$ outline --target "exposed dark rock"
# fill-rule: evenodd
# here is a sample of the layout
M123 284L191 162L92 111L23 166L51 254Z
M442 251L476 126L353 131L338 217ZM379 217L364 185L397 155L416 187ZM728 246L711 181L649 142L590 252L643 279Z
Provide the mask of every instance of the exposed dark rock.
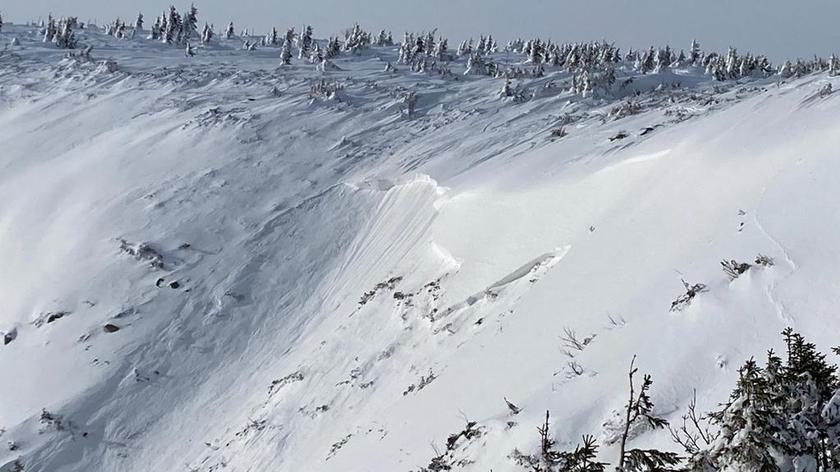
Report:
M46 323L51 323L61 318L70 314L69 312L50 312L52 313L47 313L46 318Z
M103 327L103 331L107 333L112 333L120 330L121 328L118 326L108 323L110 324L105 324Z
M3 334L3 341L4 345L7 345L16 339L17 335L17 329L13 329Z

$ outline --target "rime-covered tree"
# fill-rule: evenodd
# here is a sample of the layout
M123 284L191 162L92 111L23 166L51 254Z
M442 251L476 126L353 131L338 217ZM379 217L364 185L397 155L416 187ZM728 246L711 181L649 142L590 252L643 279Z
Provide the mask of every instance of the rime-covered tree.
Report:
M133 27L135 31L139 32L143 31L144 25L144 17L142 13L143 12L139 12L135 20Z
M476 47L476 53L481 55L485 54L486 44L486 39L484 35L480 35Z
M284 41L289 43L289 47L292 48L296 38L295 27L290 27L292 28L288 28L286 32L284 37Z
M544 59L543 50L543 45L539 39L536 39L531 42L529 53L529 57L528 62L537 65L542 64Z
M392 46L394 45L391 32L390 31L386 32L386 30L382 29L379 34L376 42L377 46L386 47Z
M680 67L686 65L688 61L688 60L685 54L684 50L681 49L675 61L672 65L672 66L676 67Z
M369 47L371 43L371 35L361 29L360 25L357 22L345 35L345 40L342 49L347 52L354 53Z
M690 48L689 58L691 65L699 65L702 57L702 52L699 44L696 40L692 40Z
M785 61L779 70L778 74L784 78L788 78L794 75L794 70L793 66L789 60L785 60Z
M183 30L181 40L181 42L188 42L195 36L198 34L198 10L193 3L191 5L189 11L184 17L183 22Z
M202 40L201 38L202 43L206 45L210 43L215 35L214 31L212 26L205 22L202 33Z
M442 61L446 61L450 60L450 56L448 50L448 39L441 37L437 43L433 54L436 59Z
M493 39L492 35L488 35L485 47L485 52L488 53L496 53L498 50L498 46L497 42Z
M305 59L309 58L311 54L311 50L313 46L313 29L311 25L307 25L304 29L300 39L299 46L299 59Z
M319 45L316 41L313 41L313 45L311 49L309 61L314 64L319 64L325 60L324 56L322 51Z
M466 71L463 73L466 75L482 75L486 74L486 68L483 60L481 56L474 51L469 57L467 64Z
M330 37L328 41L326 49L324 54L325 59L331 59L336 57L340 54L341 48L338 38L334 37Z
M398 57L397 62L400 64L410 64L413 59L413 52L415 43L415 39L413 35L405 31L404 36L399 48L398 53Z
M71 17L68 17L61 20L59 24L59 28L60 30L54 39L56 46L63 49L76 49L77 43L73 29L77 22L75 18Z
M426 45L425 47L426 42L422 36L419 36L415 39L413 48L411 50L411 56L410 56L412 60L426 53Z
M737 49L733 47L730 47L727 54L725 69L726 74L728 78L736 78L740 75L738 74L739 68L739 62L738 58Z
M160 36L160 20L157 16L154 23L150 26L149 31L147 38L151 40L156 40L160 39L159 34Z
M283 43L281 51L281 65L290 65L292 57L291 41L287 34L287 36Z
M0 31L2 31L3 23L2 12L0 12Z
M457 49L456 50L456 54L459 58L465 54L467 45L467 41L463 40L459 45Z
M643 53L636 62L635 67L640 73L645 74L651 72L655 69L656 65L656 51L652 45L648 50Z
M58 32L55 20L50 13L43 29L44 31L43 42L50 43L54 41Z
M660 73L668 69L672 61L671 56L670 48L663 49L659 49L655 55L654 66L654 73Z
M186 42L185 51L185 56L188 57L192 57L196 54L195 53L194 49L189 41Z
M828 72L829 76L837 76L840 71L840 59L836 55L832 53L828 61Z
M225 39L229 40L234 38L235 34L234 22L230 21L225 31Z
M276 27L272 27L271 31L263 38L263 46L275 46L279 45L278 34Z
M106 33L112 36L117 39L125 39L125 22L120 19L121 18L116 18L114 22L106 26Z
M182 24L181 16L174 6L170 6L168 14L165 18L166 18L164 31L162 35L162 41L167 44L174 44L180 41L181 36Z

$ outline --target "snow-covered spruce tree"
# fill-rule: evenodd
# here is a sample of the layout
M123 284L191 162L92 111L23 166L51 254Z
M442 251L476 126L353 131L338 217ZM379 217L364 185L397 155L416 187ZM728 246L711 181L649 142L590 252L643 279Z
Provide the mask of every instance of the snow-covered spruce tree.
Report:
M192 38L198 34L198 11L194 4L191 4L189 11L184 17L183 21L182 34L180 39L180 43L184 43L194 39Z
M831 449L840 449L840 444L836 439L837 428L825 422L822 414L832 401L840 392L840 381L837 376L837 367L826 362L826 356L818 351L814 344L806 341L803 336L788 328L783 333L787 349L787 364L778 371L784 385L783 391L786 399L785 410L790 418L788 435L794 438L795 447L788 447L788 452L795 453L797 458L810 456L819 464L817 470L840 470L840 456L830 453ZM833 443L829 440L829 436L836 436Z
M432 54L436 47L436 42L434 38L437 30L435 29L426 33L424 41L423 40L424 46L424 51L426 55L432 55Z
M690 64L695 66L701 64L702 58L702 52L699 44L696 40L692 40L689 52L688 60L690 61Z
M55 35L54 40L55 43L58 48L67 49L75 49L77 45L75 34L73 30L77 23L76 17L65 17L59 23L59 33Z
M299 44L299 59L309 59L313 45L313 29L311 25L307 25L304 29L304 31L301 36Z
M49 43L54 41L57 34L57 28L55 20L50 13L48 19L44 27L43 43Z
M770 379L754 360L750 358L739 371L739 380L729 402L724 409L712 414L713 420L719 424L722 433L720 443L715 446L711 460L713 464L728 467L742 467L746 470L754 470L760 472L775 472L779 470L771 453L780 447L779 436L782 429L781 418L773 413L780 407L780 399L774 396L772 383L779 379ZM772 365L774 370L781 361L771 352L768 356L768 365Z
M322 51L319 45L316 41L313 41L313 45L311 50L309 59L310 63L317 64L322 63L325 59Z
M354 54L369 47L372 41L370 33L363 31L357 22L345 35L345 40L341 50Z
M160 20L160 38L162 39L165 33L167 26L168 16L168 12L166 11L165 10L159 18Z
M556 449L556 442L550 435L550 415L546 410L545 422L537 428L540 439L540 451L536 454L524 454L516 448L510 456L513 461L533 472L604 472L608 464L597 461L598 447L593 436L586 435L582 436L582 443L577 445L573 451L560 451Z
M180 14L174 6L170 6L169 12L165 18L166 19L164 29L162 36L162 42L169 44L175 44L180 41L182 28L182 23Z
M840 71L840 59L838 59L836 55L832 53L829 59L828 72L829 76L836 76Z
M463 56L465 53L467 42L466 40L463 40L459 45L456 50L456 55L459 57Z
M284 38L284 42L287 42L289 45L290 51L293 46L297 36L294 26L290 28L288 28L285 34Z
M492 35L488 35L487 41L486 44L486 53L491 54L498 52L498 46L497 42L493 39Z
M655 70L656 64L656 57L657 53L652 45L646 52L645 51L636 63L636 68L641 74L646 74Z
M687 64L688 60L685 54L684 50L681 49L676 59L671 65L673 67L679 67L684 66Z
M448 42L447 38L441 37L437 43L435 47L433 55L437 60L442 61L448 61L451 59L448 50Z
M271 31L263 38L262 42L263 46L275 46L279 45L278 34L276 27L272 27Z
M414 40L414 44L412 48L410 57L412 61L420 57L421 56L425 55L426 51L426 43L424 38L422 35L418 35Z
M484 35L480 35L479 40L476 46L476 53L480 55L484 55L486 51L485 52L486 44L486 39Z
M733 47L730 47L727 54L726 63L725 69L727 77L731 79L738 78L739 63L738 58L737 49Z
M284 40L280 56L282 65L290 65L292 57L291 41L288 37Z
M765 472L775 472L793 467L797 470L817 472L833 472L840 469L840 383L837 378L837 367L827 363L824 355L797 333L788 328L783 332L787 353L786 362L770 350L765 367L761 367L751 358L739 371L739 380L727 403L721 409L708 415L721 430L720 438L711 446L690 457L690 464L702 464L712 470L739 470Z
M151 40L156 40L160 39L160 17L156 17L154 23L150 26L149 31L147 38Z
M380 32L377 38L376 45L382 47L389 47L394 45L391 31L386 32L383 28Z
M192 57L196 54L195 53L194 49L189 41L186 42L185 51L185 57Z
M413 35L405 31L403 40L400 44L398 55L397 63L402 64L410 64L412 61L412 53L415 40L414 39Z
M106 34L112 35L115 39L125 39L126 36L125 31L126 27L125 22L118 18L110 25L106 26Z
M644 375L642 384L637 395L635 388L634 377L638 370L635 366L636 355L632 358L629 371L629 398L626 408L624 430L620 439L620 453L616 472L639 472L668 470L680 462L679 456L672 452L661 451L654 449L627 449L627 443L632 425L639 420L647 422L652 429L658 429L667 427L668 423L665 419L654 415L652 411L654 406L649 394L652 384L652 380L649 374Z
M542 64L544 59L543 50L543 45L539 39L534 39L531 43L529 54L528 62L535 65Z
M486 68L483 60L481 56L475 52L472 52L469 57L464 75L486 75Z
M210 43L215 35L214 30L213 32L213 27L205 22L205 24L202 33L202 40L201 38L202 43L206 45Z
M3 23L2 11L1 13L0 11L0 32L2 31Z
M788 78L794 76L795 72L794 67L790 61L791 60L785 60L785 61L778 71L778 75L784 78Z
M144 27L144 17L141 11L140 13L139 11L138 15L135 20L133 27L136 32L142 32Z
M235 29L234 24L231 20L228 25L225 31L225 39L229 40L234 38L235 34Z
M338 38L334 37L330 37L328 41L326 49L324 53L324 59L331 59L336 57L340 54L341 48Z
M670 47L666 46L666 48L660 49L657 51L654 63L654 73L661 73L668 69L673 61L672 60Z

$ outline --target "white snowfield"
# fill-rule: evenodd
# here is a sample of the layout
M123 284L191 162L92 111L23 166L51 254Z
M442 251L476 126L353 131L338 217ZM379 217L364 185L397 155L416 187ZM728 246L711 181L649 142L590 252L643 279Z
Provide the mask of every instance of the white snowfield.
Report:
M584 433L597 436L603 461L615 465L628 366L634 353L641 372L653 374L656 414L678 421L696 388L699 410L707 411L726 399L742 362L781 344L780 332L790 325L825 350L840 343L840 97L818 95L824 84L839 82L823 73L785 81L776 78L716 83L690 67L635 78L642 112L616 120L608 112L623 99L569 94L566 73L546 68L546 77L514 80L536 94L522 103L498 97L503 79L463 75L464 59L451 65L453 76L384 70L397 48L375 48L333 60L338 69L322 72L303 60L279 68L279 47L242 51L240 38L196 47L196 57L147 39L118 40L93 31L78 32L80 43L94 45L92 63L63 57L66 52L42 43L35 27L4 25L0 43L18 42L0 53L0 329L8 343L0 346L0 471L18 461L29 471L415 471L446 450L446 438L474 420L483 434L454 450L464 471L520 470L508 456L516 449L530 454L538 449L537 427L549 409L559 447L573 447ZM754 266L733 282L720 270L721 259L752 263L758 253L770 256L775 266ZM637 433L631 444L676 450L666 431ZM680 279L708 286L681 311L669 311L672 301L686 291ZM332 99L309 93L320 78L343 86ZM416 90L417 106L411 118L402 109L405 90ZM581 351L567 346L566 329L587 340ZM98 63L110 57L118 62L114 73ZM569 135L555 139L550 132L563 124ZM514 417L503 398L523 409ZM654 92L659 83L683 85Z

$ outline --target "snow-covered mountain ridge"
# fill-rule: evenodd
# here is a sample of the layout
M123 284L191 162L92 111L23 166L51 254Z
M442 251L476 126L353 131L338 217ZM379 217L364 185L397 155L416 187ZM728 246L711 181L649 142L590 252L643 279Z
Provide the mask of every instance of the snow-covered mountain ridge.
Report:
M514 450L535 451L545 409L552 411L552 432L562 446L576 443L583 433L597 436L605 462L614 462L629 359L653 375L657 415L679 419L695 389L703 411L726 399L744 360L780 344L779 332L790 325L823 348L837 345L840 215L835 202L840 101L819 91L838 80L823 73L782 81L777 78L716 83L690 67L635 77L618 98L570 94L562 70L516 80L529 99L500 98L501 79L462 75L462 62L448 75L382 70L397 58L395 48L375 48L333 60L338 69L321 72L303 61L278 68L277 49L241 51L238 43L199 50L196 56L141 39L121 41L94 32L86 33L96 59L114 58L117 71L40 44L35 28L6 25L0 41L20 40L0 55L0 328L8 342L0 348L2 439L17 446L0 452L0 467L18 461L29 471L265 470L417 470L445 449L446 437L463 429L467 417L483 432L457 452L464 470L518 470L509 456ZM719 268L721 259L751 262L760 253L776 261L772 267L755 266L732 282ZM673 300L686 291L680 279L708 287L680 311L668 311ZM633 443L673 449L666 431L640 434ZM563 339L571 330L588 343L578 352ZM408 92L416 93L416 107L407 115ZM512 417L504 397L523 410ZM620 111L632 96L632 112Z

